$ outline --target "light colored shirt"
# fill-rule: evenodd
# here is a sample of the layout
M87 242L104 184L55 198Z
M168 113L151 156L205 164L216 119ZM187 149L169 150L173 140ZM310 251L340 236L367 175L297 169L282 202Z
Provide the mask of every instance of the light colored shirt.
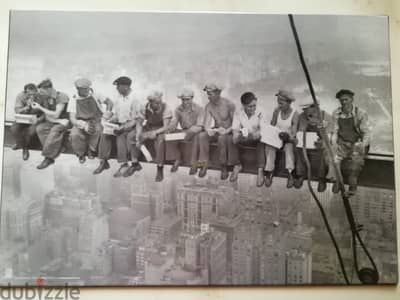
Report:
M74 113L78 112L76 111L77 101L84 99L86 99L91 96L93 97L96 102L97 105L101 112L104 112L103 104L105 104L107 98L100 94L93 92L92 92L86 97L80 97L79 95L75 95L72 97L68 103L67 112Z
M247 129L249 133L254 133L259 131L260 129L260 125L262 121L262 113L257 109L253 115L249 118L243 108L242 108L234 114L232 125L232 129L235 130L239 130L243 128Z
M232 126L233 117L235 110L235 104L229 100L225 98L221 97L217 104L210 102L206 105L205 110L205 116L204 125L206 129L210 128L213 120L214 120L215 127L222 127L226 129Z
M339 131L339 126L338 119L342 118L344 119L354 117L355 125L357 129L362 135L362 140L365 145L369 145L370 141L371 131L368 118L368 114L362 109L353 105L353 110L349 113L343 112L342 107L337 108L333 113L332 118L333 116L333 134L337 135Z
M132 91L126 96L120 94L116 97L114 101L113 112L113 118L115 118L117 122L122 124L128 121L136 120L139 118L144 119L139 101L134 95Z
M192 103L192 104L189 108L185 108L182 104L178 106L175 110L173 120L173 125L175 126L180 123L181 128L184 129L188 129L193 126L195 125L199 126L203 126L204 120L204 109L196 103Z

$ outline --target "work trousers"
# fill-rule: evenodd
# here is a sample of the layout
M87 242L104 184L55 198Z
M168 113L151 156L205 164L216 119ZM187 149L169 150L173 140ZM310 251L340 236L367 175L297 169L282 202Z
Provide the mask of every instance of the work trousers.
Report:
M237 142L238 143L233 145L238 148L237 152L239 156L240 151L239 147L242 146L256 147L256 155L257 167L260 168L264 168L266 162L265 155L265 148L264 150L265 145L260 142L259 139L253 139L250 137L245 137L241 134L240 134ZM238 158L235 164L236 165L242 164L241 163L238 155Z
M22 148L26 149L29 147L31 140L36 133L36 125L13 123L10 129L13 135L17 145Z
M204 164L208 164L209 160L209 153L210 143L214 142L218 142L218 156L220 164L227 166L232 166L238 164L239 158L238 150L237 146L233 144L232 134L220 135L216 133L214 136L210 136L205 132L199 132L199 163Z
M90 135L84 130L78 128L74 126L71 131L71 136L72 148L75 154L80 157L87 154L88 150L92 152L97 152L98 145L102 130L102 126L100 122L95 124L95 134Z
M283 149L285 156L285 168L291 171L292 170L294 169L295 160L294 153L294 147L293 143L285 143ZM268 171L272 171L275 169L275 165L276 155L277 148L265 144L265 149L266 159L265 170Z
M61 124L44 121L46 122L39 123L36 127L36 132L42 145L42 156L49 158L54 159L60 154L63 144L64 140L64 136L68 128Z
M98 158L104 160L108 160L111 155L112 146L113 142L116 142L117 150L117 161L120 163L124 163L128 162L131 145L128 141L128 136L132 131L136 131L133 129L129 131L125 131L117 136L111 135L101 134L100 139L99 147L99 151Z
M183 160L183 154L185 146L185 142L190 142L190 154L191 152L190 159L190 163L192 166L196 166L198 160L199 148L199 133L195 133L187 130L184 130L175 132L185 132L186 134L185 139L182 141L173 141L169 142L169 145L171 150L174 154L174 160L182 162Z

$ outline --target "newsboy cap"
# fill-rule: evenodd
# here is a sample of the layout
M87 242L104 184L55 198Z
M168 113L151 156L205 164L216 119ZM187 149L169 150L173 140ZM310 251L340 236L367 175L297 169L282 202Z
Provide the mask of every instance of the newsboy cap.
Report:
M274 95L281 98L282 98L287 101L293 102L294 100L295 102L295 96L294 98L293 94L286 90L280 89L282 90L279 90L277 94Z
M215 83L209 83L207 84L206 84L203 90L207 92L218 91L222 91L222 86L219 85Z
M52 82L51 80L47 78L47 79L42 80L38 85L37 87L40 88L52 88L53 86Z
M120 77L115 80L114 79L113 85L126 85L130 86L132 84L132 80L128 77L124 76L122 76Z
M350 95L352 97L354 96L354 92L348 89L343 89L339 90L336 94L336 98L339 99L341 96L346 95Z
M84 78L81 78L77 79L74 83L77 89L78 88L87 88L91 87L92 83L89 79Z
M183 98L192 98L194 97L194 93L193 90L187 87L183 87L185 88L182 88L180 92L177 95L177 97L182 99Z

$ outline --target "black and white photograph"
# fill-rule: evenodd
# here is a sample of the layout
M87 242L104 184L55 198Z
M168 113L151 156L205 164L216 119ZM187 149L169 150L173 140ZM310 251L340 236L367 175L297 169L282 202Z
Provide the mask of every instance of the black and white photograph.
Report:
M2 188L0 204L0 286L249 286L398 284L398 272L390 51L388 17L382 16L263 14L259 13L51 11L11 10L10 15L6 97L4 112L4 139Z

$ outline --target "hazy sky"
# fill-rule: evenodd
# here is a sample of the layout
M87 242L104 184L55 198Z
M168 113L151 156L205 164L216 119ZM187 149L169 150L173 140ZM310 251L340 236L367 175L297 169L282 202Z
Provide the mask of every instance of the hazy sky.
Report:
M39 83L42 78L51 77L57 89L74 94L73 80L80 76L89 76L98 91L109 96L115 92L111 83L117 76L126 75L133 77L136 90L139 94L152 84L162 85L167 99L177 105L176 91L183 83L185 71L194 74L194 87L198 97L205 97L201 91L204 81L216 78L230 87L262 79L260 73L262 67L268 73L271 68L283 73L289 67L297 71L300 84L304 81L287 15L235 14L90 12L11 11L7 97L7 119L12 118L15 96L27 82ZM370 60L388 64L388 30L386 17L328 16L295 16L295 20L307 59L318 60ZM238 94L230 95L227 87L228 95L238 101Z

